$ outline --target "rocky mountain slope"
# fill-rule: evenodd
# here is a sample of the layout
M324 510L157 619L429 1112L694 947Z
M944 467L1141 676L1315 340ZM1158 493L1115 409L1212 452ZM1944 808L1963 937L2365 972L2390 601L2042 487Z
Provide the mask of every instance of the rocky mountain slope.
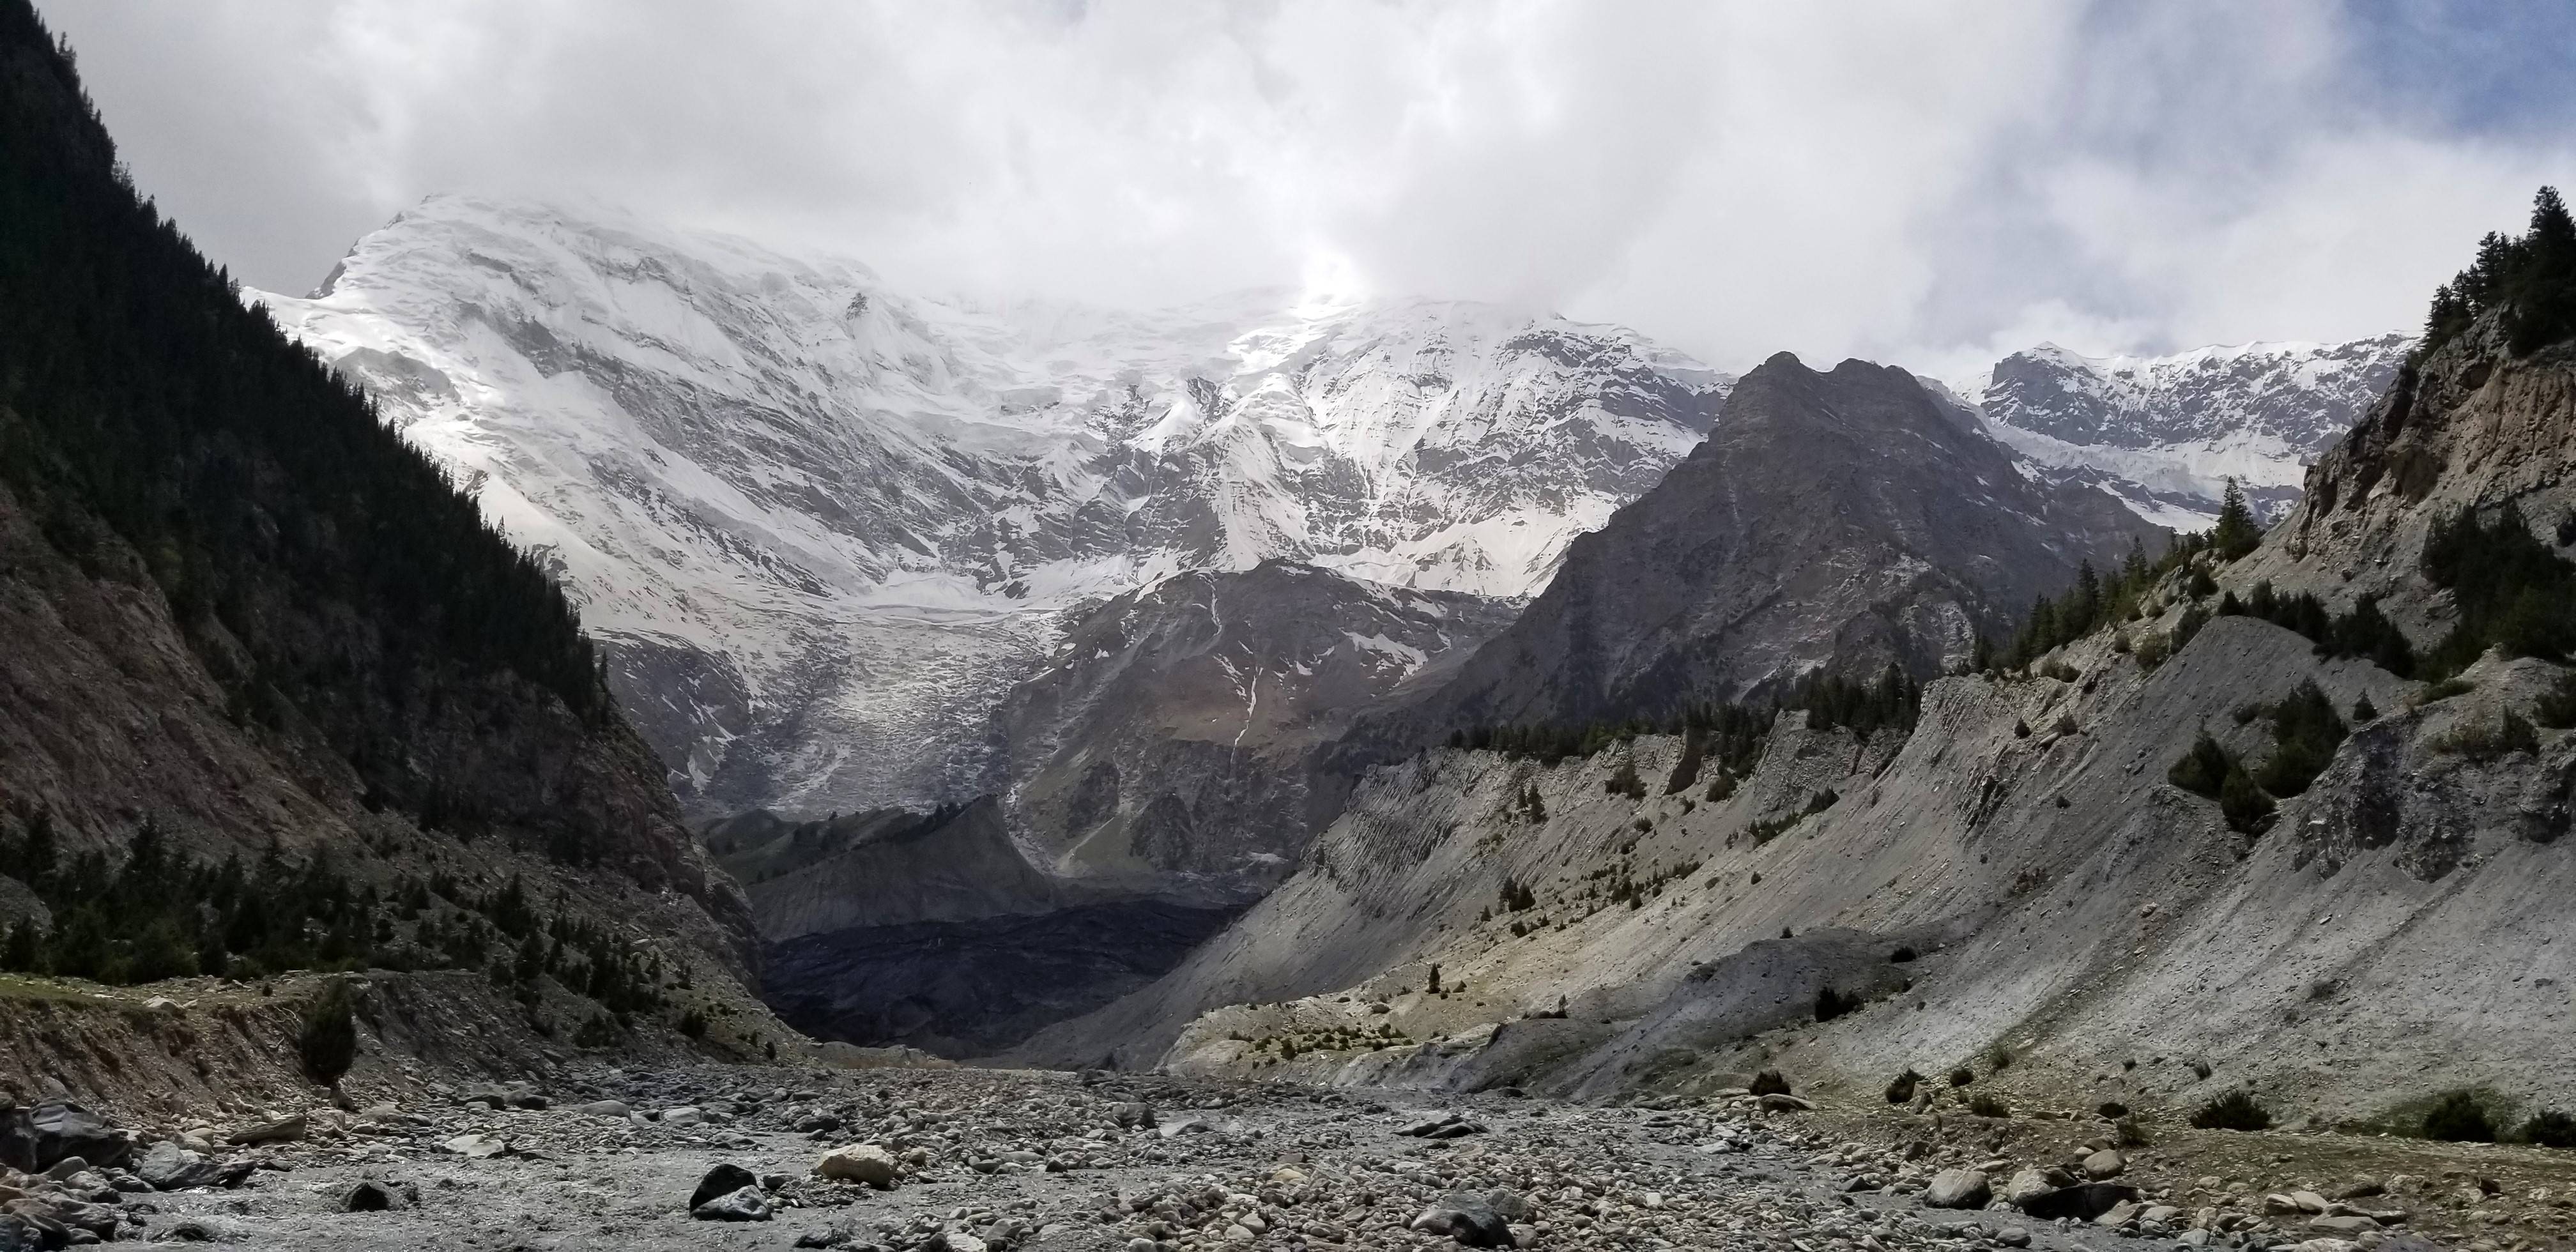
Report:
M1520 617L1433 696L1354 735L1351 761L1377 759L1476 725L1564 725L1675 713L1691 704L1735 701L1824 667L1867 677L1893 664L1915 674L1935 673L1968 657L1978 636L2003 633L2034 597L2071 582L2081 562L2109 570L2137 543L2162 548L2163 536L2097 490L2033 483L2016 472L2009 452L1904 371L1851 360L1820 373L1781 353L1739 381L1715 432L1656 487L1570 547L1560 574Z
M2395 377L2415 338L2391 334L2343 343L2250 343L2155 357L2086 357L2049 344L2011 354L1982 374L1950 383L1953 391L1982 413L1991 433L2017 451L2032 474L2050 481L2101 486L2151 522L2181 530L2203 529L2215 518L2225 478L2236 478L2264 520L2274 520L2298 498L2302 473L2352 427Z
M1015 687L997 718L996 739L1009 764L1008 806L1060 874L1150 886L1184 876L1220 893L1268 886L1284 875L1310 835L1338 811L1342 792L1316 775L1316 756L1361 712L1443 679L1511 619L1509 604L1464 594L1406 590L1352 580L1312 567L1267 561L1249 572L1189 574L1110 601L1075 622L1041 674Z
M1097 1055L1204 1072L1472 1089L1506 1084L1577 1095L1713 1090L1764 1067L1863 1100L1905 1069L1932 1076L1911 1097L1945 1106L1987 1094L2010 1106L2117 1102L2170 1117L2239 1091L2284 1120L2413 1130L2436 1093L2471 1089L2501 1123L2565 1102L2568 957L2556 920L2576 878L2566 850L2576 766L2576 685L2561 662L2490 651L2440 687L2341 652L2359 627L2272 609L2295 587L2381 597L2432 675L2448 631L2483 612L2469 583L2425 555L2428 534L2462 503L2489 517L2558 518L2571 506L2576 346L2508 353L2492 319L2434 351L2313 474L2302 505L2241 561L2206 551L2156 583L2138 611L2018 671L1935 681L1912 732L1864 737L1783 714L1749 777L1677 786L1685 743L1649 737L1560 763L1443 748L1374 772L1289 881L1161 981L1101 1011L1039 1035L1024 1055ZM2555 529L2481 532L2494 552L2548 551L2528 580L2546 591L2576 576ZM2175 766L2204 750L2264 781L2204 798ZM2324 719L2339 727L2304 779L2274 761Z
M682 1046L681 1019L698 1008L770 1023L746 992L755 956L746 903L689 836L648 750L617 712L571 610L539 569L490 530L430 462L377 422L361 396L281 335L128 184L65 56L23 2L0 6L0 195L0 566L0 963L13 972L125 983L185 975L271 976L288 969L453 969L527 1038L592 1025L598 1046ZM75 1077L93 1062L59 1047L0 1067L0 1086ZM368 1013L407 992L366 991Z
M996 763L981 735L988 714L1061 640L1067 613L1184 571L1241 571L1281 557L1392 585L1513 599L1536 591L1568 541L1650 486L1706 432L1727 379L1620 330L1460 303L1335 301L1268 291L1142 314L1050 305L981 306L896 292L856 262L782 256L743 242L521 204L437 196L361 241L312 299L247 293L377 398L387 421L463 477L491 517L560 573L611 661L611 680L699 814L919 805L996 790Z

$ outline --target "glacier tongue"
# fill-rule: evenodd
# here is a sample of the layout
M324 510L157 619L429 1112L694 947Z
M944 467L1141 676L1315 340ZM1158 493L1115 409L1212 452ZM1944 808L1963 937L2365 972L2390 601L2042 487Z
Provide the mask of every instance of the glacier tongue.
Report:
M785 256L743 241L530 204L440 195L363 239L313 297L244 293L377 398L383 417L455 471L501 527L552 565L611 654L612 679L697 813L921 805L990 787L989 711L1051 648L1067 611L1190 570L1239 570L1287 557L1374 581L1505 598L1535 594L1572 539L1651 486L1705 435L1731 379L1623 330L1461 302L1316 300L1271 290L1142 313L1049 303L988 304L899 293L857 262Z

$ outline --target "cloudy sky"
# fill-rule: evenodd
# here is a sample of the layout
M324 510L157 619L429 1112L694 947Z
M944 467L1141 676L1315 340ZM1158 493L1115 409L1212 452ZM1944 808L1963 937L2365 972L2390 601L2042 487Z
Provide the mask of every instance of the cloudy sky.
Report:
M303 292L356 237L435 190L592 199L656 218L864 260L912 289L1159 304L1254 285L1506 300L1631 326L1737 369L1783 347L1820 360L1856 354L1949 373L2045 338L2085 351L2157 350L2260 338L2331 339L2414 326L2428 294L2488 228L2519 228L2536 185L2576 178L2576 7L2552 4L2220 2L1720 3L1715 0L911 0L708 4L675 0L39 1L64 34L139 183L249 284Z

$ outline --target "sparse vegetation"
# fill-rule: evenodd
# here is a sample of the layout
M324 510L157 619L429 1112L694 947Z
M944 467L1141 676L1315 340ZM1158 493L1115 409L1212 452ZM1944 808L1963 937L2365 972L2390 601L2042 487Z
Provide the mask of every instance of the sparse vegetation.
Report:
M2201 1129L2219 1129L2250 1132L2268 1130L2272 1124L2271 1114L2249 1092L2233 1091L2207 1102L2194 1112L2190 1120L2193 1127Z
M2481 240L2474 263L2435 291L2422 335L2409 363L2418 363L2491 311L2500 311L2509 350L2519 356L2576 334L2576 229L2556 188L2544 187L2536 194L2527 232L2518 238L2492 231Z
M1924 1081L1923 1077L1909 1067L1888 1084L1885 1094L1887 1102L1892 1105L1905 1105L1914 1099L1919 1084Z
M2538 753L2537 733L2530 721L2510 710L2505 710L2496 723L2465 722L2434 740L2431 746L2437 751L2458 754L2480 763L2486 763L2514 753Z
M2348 735L2348 728L2323 692L2309 679L2280 701L2266 708L2274 724L2276 748L2252 778L2264 791L2277 796L2300 795L2326 767L2336 749Z
M306 1074L324 1087L336 1086L355 1061L357 1046L354 998L346 979L332 978L319 999L304 1012L299 1028L298 1051Z
M1863 1007L1866 1001L1860 994L1841 994L1829 984L1820 988L1815 1005L1815 1019L1819 1022L1829 1021Z
M2000 1119L2009 1118L2011 1115L2009 1107L2004 1100L1990 1092L1980 1092L1968 1101L1968 1110L1975 1116Z
M2493 1142L2497 1137L2496 1128L2485 1105L2476 1093L2466 1090L2454 1090L2443 1094L2425 1114L2421 1124L2421 1134L2428 1139L2452 1142Z
M1756 1075L1749 1089L1756 1096L1770 1094L1792 1094L1792 1087L1778 1070L1763 1070Z
M2508 657L2565 658L2576 645L2576 565L2558 557L2526 524L2517 506L2507 501L2490 522L2482 522L2475 511L2464 509L2435 521L2425 543L2421 566L2428 579L2451 592L2458 618L2453 630L2425 656L2425 677L2454 676L2492 647Z
M2557 1110L2545 1110L2535 1114L2525 1121L2516 1136L2522 1142L2536 1146L2559 1149L2576 1148L2576 1117Z
M1948 1084L1954 1088L1962 1088L1972 1085L1975 1081L1976 1076L1971 1068L1964 1066L1953 1068L1948 1075Z

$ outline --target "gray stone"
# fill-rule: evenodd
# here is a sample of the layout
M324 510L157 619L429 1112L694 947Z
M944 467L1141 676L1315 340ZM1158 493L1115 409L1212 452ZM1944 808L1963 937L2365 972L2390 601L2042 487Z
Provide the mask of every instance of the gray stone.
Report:
M709 1201L743 1188L758 1190L756 1177L743 1167L729 1163L717 1163L704 1175L691 1196L687 1207L693 1212Z
M2126 1159L2120 1152L2110 1149L2104 1149L2087 1156L2081 1165L2087 1177L2098 1181L2117 1177L2126 1170Z
M587 1102L569 1107L570 1111L587 1115L624 1119L630 1117L632 1109L622 1101L610 1099Z
M693 1205L690 1211L693 1218L700 1220L743 1222L772 1220L773 1212L768 1200L756 1184L743 1186Z
M1971 1169L1947 1169L1936 1174L1923 1194L1923 1201L1927 1206L1939 1208L1982 1208L1989 1200L1991 1193L1990 1181L1984 1173Z
M663 1125L674 1127L689 1127L698 1125L705 1120L705 1115L699 1108L692 1106L680 1106L664 1110L659 1119Z
M2028 1230L2019 1226L2009 1226L2002 1229L1995 1237L1996 1242L2004 1247L2021 1248L2029 1246L2033 1239Z
M1151 1129L1157 1125L1156 1111L1147 1103L1130 1101L1118 1104L1114 1110L1114 1117L1117 1125L1123 1128Z
M1461 1245L1471 1247L1502 1247L1511 1245L1512 1237L1508 1219L1496 1209L1489 1196L1459 1191L1446 1196L1427 1207L1408 1224L1412 1230L1435 1235L1446 1235Z
M2094 1220L2122 1203L2135 1203L2141 1194L2136 1188L2115 1183L2084 1183L2061 1188L2024 1199L2018 1206L2027 1215L2045 1220L2071 1219L2081 1221Z
M407 1184L396 1184L374 1179L362 1179L344 1188L338 1196L341 1211L350 1213L395 1211L412 1207L418 1203L417 1189Z
M157 1190L171 1191L213 1185L220 1176L220 1167L202 1154L188 1149L174 1141L164 1141L149 1149L135 1169L136 1175Z
M2368 1217L2359 1215L2321 1216L2312 1218L2306 1225L2309 1230L2323 1234L2347 1238L2354 1238L2365 1232L2381 1229L2380 1223Z
M826 1179L860 1183L879 1190L889 1190L895 1186L898 1172L895 1158L883 1148L874 1144L860 1144L838 1149L824 1156L815 1167L815 1173Z
M2025 1168L2014 1173L2005 1186L2001 1199L2019 1209L2028 1199L2051 1192L2055 1187L2044 1172L2035 1168Z
M307 1135L308 1123L305 1114L296 1114L291 1116L240 1128L228 1135L226 1141L239 1146L250 1146L270 1143L302 1140Z
M446 1139L441 1146L447 1151L475 1159L486 1159L503 1155L509 1151L508 1143L499 1137L487 1134L471 1133Z

